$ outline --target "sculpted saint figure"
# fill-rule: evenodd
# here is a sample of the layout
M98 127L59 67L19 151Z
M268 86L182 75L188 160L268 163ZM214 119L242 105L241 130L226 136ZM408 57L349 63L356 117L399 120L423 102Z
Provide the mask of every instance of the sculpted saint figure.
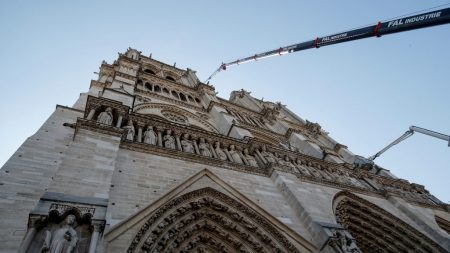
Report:
M72 253L78 241L78 237L76 232L73 227L75 220L75 215L68 215L65 219L63 225L58 229L56 229L52 234L49 230L45 232L45 239L44 244L40 252L51 253Z
M135 130L135 128L134 128L132 120L128 120L128 121L127 125L122 128L125 129L126 135L126 139L132 141L134 140Z
M220 142L215 142L215 151L219 159L224 161L227 160L227 157L225 153L220 147Z
M243 152L244 152L244 157L248 162L250 164L247 164L254 167L258 167L258 165L255 159L252 155L250 155L248 150L246 147Z
M109 106L104 112L101 112L97 118L97 122L108 125L111 125L113 120L112 110Z
M230 149L229 152L234 162L241 164L243 164L243 162L240 153L239 155L239 151L236 150L234 145L230 145Z
M175 138L171 135L172 131L169 129L168 128L166 135L163 136L164 147L172 149L175 149Z
M144 133L144 143L153 144L151 145L156 145L157 138L156 134L153 129L153 126L148 126L146 131Z
M211 150L210 152L209 144L205 142L205 140L204 138L200 138L200 140L198 146L200 153L204 156L208 157L212 157Z
M181 141L181 145L184 152L193 153L194 153L194 148L192 143L193 142L188 139L189 138L189 134L184 134Z
M266 146L264 144L261 148L261 152L260 152L262 156L263 156L268 163L276 163L276 161L274 155L266 150Z

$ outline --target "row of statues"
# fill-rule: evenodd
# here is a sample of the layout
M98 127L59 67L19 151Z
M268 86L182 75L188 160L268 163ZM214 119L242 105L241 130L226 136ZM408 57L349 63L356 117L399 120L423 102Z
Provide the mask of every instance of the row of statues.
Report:
M345 170L340 170L336 171L330 168L325 169L321 168L318 169L310 165L306 165L299 159L292 159L287 155L281 156L275 152L269 152L265 145L251 154L247 148L242 148L231 145L227 148L222 148L220 142L216 141L213 146L203 138L196 140L188 134L181 135L181 138L173 134L172 130L168 129L164 135L159 136L153 126L147 126L143 134L143 138L139 137L138 141L148 144L161 146L170 149L180 150L188 153L197 154L211 158L216 158L225 161L229 161L240 164L256 167L260 165L269 164L281 165L287 168L293 172L297 172L305 176L328 180L360 187L368 187L365 183L353 177ZM113 120L112 110L109 106L104 112L101 112L97 118L97 122L104 124L111 125ZM135 141L136 131L132 120L128 120L127 124L123 128L125 131L125 139L131 141Z

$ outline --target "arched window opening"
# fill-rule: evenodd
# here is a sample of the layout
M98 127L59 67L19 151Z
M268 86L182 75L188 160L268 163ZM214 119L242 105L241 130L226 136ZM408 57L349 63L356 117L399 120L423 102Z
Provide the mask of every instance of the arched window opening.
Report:
M166 76L166 79L173 81L175 81L175 79L174 78L170 76Z
M177 92L173 91L171 93L173 97L177 98L178 100L179 98Z
M179 93L179 96L182 101L187 101L187 100L184 94L183 93Z
M169 90L167 88L163 88L163 92L167 94L170 94Z
M138 79L136 83L138 85L142 84L144 82L140 79Z
M157 74L153 71L149 69L145 69L144 72L150 74L155 75Z
M159 92L157 93L161 92L161 88L157 85L155 85L154 88L154 92Z
M195 101L198 103L200 103L200 100L197 98L195 98Z
M188 96L189 101L193 103L195 103L194 99L190 96Z
M151 91L152 91L152 85L148 82L145 83L145 88L146 88Z

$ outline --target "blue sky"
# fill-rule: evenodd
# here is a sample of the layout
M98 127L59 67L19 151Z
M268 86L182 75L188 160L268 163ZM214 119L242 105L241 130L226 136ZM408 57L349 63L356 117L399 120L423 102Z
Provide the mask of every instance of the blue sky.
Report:
M202 80L206 79L220 63L264 51L392 18L401 15L450 2L442 0L428 1L411 0L379 1L346 0L338 1L97 1L0 1L0 82L2 90L0 94L0 110L3 120L0 133L0 165L10 157L26 138L33 134L54 110L56 104L72 106L80 93L87 90L102 60L111 62L130 46L169 64L176 62L178 67L194 69ZM430 28L320 48L237 66L218 74L211 82L222 97L228 98L230 91L243 88L252 92L253 96L273 101L281 101L303 118L319 123L335 139L357 154L369 157L406 131L411 124L450 135L450 88L448 76L450 63L450 24ZM450 149L444 141L416 134L375 160L398 176L423 185L440 199L448 203L450 199Z

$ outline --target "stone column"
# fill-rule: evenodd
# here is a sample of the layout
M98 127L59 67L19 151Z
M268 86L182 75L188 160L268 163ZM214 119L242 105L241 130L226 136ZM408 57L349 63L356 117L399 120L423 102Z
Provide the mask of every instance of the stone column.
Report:
M258 155L258 156L264 164L266 164L269 162L267 161L266 160L262 155L258 149L255 149L255 154Z
M118 128L120 128L122 123L122 117L123 116L119 115L116 126Z
M88 120L92 120L95 113L95 109L91 109L87 117Z
M26 234L23 241L20 246L20 247L18 251L20 253L25 253L27 250L33 239L35 235L37 230L36 226L37 221L39 221L41 217L39 216L35 217L30 217L30 224Z
M176 144L177 150L183 151L182 148L181 144L180 137L181 134L178 132L174 132L174 133L176 140Z
M158 140L158 146L163 147L162 136L162 132L160 128L156 128Z
M139 124L138 125L138 131L137 142L142 142L142 130L143 126Z
M217 155L214 147L213 144L210 144L214 142L210 140L206 141L208 142L208 146L212 154L213 158L218 158L218 157Z
M98 241L100 231L102 227L102 224L93 224L93 231L91 237L89 249L88 253L95 253Z
M199 149L197 144L197 140L196 136L191 136L192 141L195 151L196 154L200 154Z

